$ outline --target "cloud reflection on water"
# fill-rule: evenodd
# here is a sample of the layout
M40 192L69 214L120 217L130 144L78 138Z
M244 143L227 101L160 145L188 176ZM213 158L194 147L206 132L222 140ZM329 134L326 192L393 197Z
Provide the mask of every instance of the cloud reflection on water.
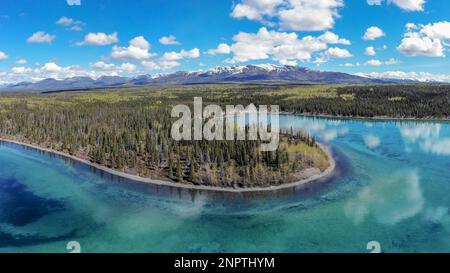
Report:
M446 139L425 140L425 141L421 143L421 147L423 151L438 155L450 155L450 138L446 138Z
M445 220L445 219L448 215L448 209L447 207L439 206L441 207L433 208L428 208L425 213L425 219L431 222L435 223L439 223Z
M370 134L363 136L365 144L368 148L373 149L377 148L381 143L381 139L378 137L374 135Z
M373 182L358 193L357 197L346 204L345 209L345 214L357 224L364 222L368 217L374 217L380 224L392 225L396 224L406 219L413 217L422 211L424 206L424 200L420 186L420 180L416 171L401 171Z
M322 140L328 142L340 137L347 135L349 133L349 129L346 127L342 127L345 125L345 121L337 120L313 119L307 118L300 118L295 120L295 123L288 122L284 124L282 124L284 128L288 128L294 124L295 125L294 129L300 129L305 131L312 135L320 137Z
M398 126L401 134L404 140L408 144L414 144L418 143L421 150L427 153L438 155L450 155L450 138L441 138L442 124L430 123L420 123L418 124L401 124Z
M420 140L427 140L435 138L439 138L441 130L441 124L425 123L416 123L418 124L408 123L409 124L399 123L398 127L402 136L406 142L415 143Z

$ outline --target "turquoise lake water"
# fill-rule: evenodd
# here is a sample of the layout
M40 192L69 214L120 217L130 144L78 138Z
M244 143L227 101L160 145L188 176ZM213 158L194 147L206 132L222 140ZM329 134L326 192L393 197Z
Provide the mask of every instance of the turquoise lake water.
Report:
M282 116L280 122L283 127L304 128L331 146L337 160L337 170L333 176L301 190L288 190L276 193L260 195L213 194L141 184L95 171L91 167L42 152L12 144L0 143L0 252L68 252L65 247L70 240L80 242L82 252L368 252L366 246L369 241L379 241L383 252L450 252L450 124L433 122L397 122L393 121L373 122L358 120L339 120L290 116Z

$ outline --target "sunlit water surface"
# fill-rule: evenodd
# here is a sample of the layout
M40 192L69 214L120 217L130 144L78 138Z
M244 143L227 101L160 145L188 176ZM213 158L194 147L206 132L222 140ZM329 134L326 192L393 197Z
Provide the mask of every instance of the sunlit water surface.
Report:
M69 241L79 241L83 252L367 252L366 246L369 241L379 241L383 252L450 252L450 125L446 123L343 120L322 119L293 116L281 116L282 127L303 128L331 146L337 159L337 169L334 176L301 190L291 190L263 195L225 195L174 189L137 183L100 173L85 165L65 160L60 157L16 145L4 143L0 144L0 252L67 252L66 246Z

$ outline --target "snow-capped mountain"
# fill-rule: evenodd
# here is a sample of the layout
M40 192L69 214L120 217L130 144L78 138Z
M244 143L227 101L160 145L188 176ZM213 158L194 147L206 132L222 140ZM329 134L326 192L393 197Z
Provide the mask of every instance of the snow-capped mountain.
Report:
M37 82L26 82L4 86L1 90L37 90L41 91L78 89L125 86L156 85L165 85L172 84L176 85L191 84L226 83L256 83L279 84L334 84L338 83L355 84L384 83L393 83L397 81L393 80L386 80L363 77L339 72L318 71L296 66L284 66L269 64L262 64L258 65L216 67L205 71L183 71L167 74L143 75L132 78L113 76L104 76L97 79L92 79L88 77L82 77L70 78L62 80L47 79Z
M334 72L316 71L301 67L295 66L280 66L269 64L261 65L234 66L220 67L216 67L212 69L204 71L182 71L150 78L144 83L140 77L131 80L130 83L149 84L189 84L220 83L287 83L316 84L314 83L382 83L383 81L361 77L344 73Z

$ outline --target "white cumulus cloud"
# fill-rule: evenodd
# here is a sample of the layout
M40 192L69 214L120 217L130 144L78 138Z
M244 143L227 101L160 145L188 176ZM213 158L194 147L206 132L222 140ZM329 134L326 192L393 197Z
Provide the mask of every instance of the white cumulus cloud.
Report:
M375 40L386 35L383 30L378 27L374 26L370 26L366 31L363 37L364 40Z
M373 56L376 55L376 51L374 47L372 46L368 47L365 49L365 54L369 56Z
M200 56L200 52L198 48L195 48L189 51L183 50L179 52L171 51L173 52L167 52L163 55L162 59L166 61L177 61L186 58L197 58Z
M81 0L66 0L67 4L70 6L72 6L77 5L77 6L81 5Z
M142 61L141 64L146 70L160 70L161 68L156 62L152 61Z
M246 18L250 20L263 20L263 16L267 16L271 17L275 15L277 11L277 6L284 3L284 0L243 0L235 6L231 14L232 17L239 18Z
M35 33L27 39L27 42L30 43L51 43L56 37L55 35L51 35L41 31Z
M56 64L57 63L51 62L50 63L46 63L42 68L45 72L52 73L56 73L61 72L63 68Z
M16 62L16 64L21 65L27 64L28 61L25 59L18 59Z
M33 68L22 66L18 66L12 67L10 73L1 73L0 83L15 83L23 81L29 81L36 82L48 78L59 79L63 79L75 77L90 77L96 79L102 76L128 76L133 75L136 73L140 73L136 65L128 62L120 64L107 63L100 61L95 63L91 63L90 66L93 70L86 70L77 65L65 66L61 66L54 62L50 62L46 63L42 66Z
M13 67L11 70L11 71L13 74L17 74L19 75L28 73L32 72L32 69L31 68L23 67Z
M400 45L396 49L404 55L411 56L445 57L445 49L449 46L450 38L450 22L444 21L442 22L431 23L426 25L416 25L411 23L406 25L406 31Z
M166 60L162 60L160 61L159 62L159 66L164 70L169 70L181 65L179 62L175 61Z
M231 47L229 45L225 43L222 43L218 45L217 48L208 50L207 53L209 55L226 54L230 54L231 52Z
M337 9L344 6L343 1L339 0L290 0L289 3L292 8L282 9L279 13L280 24L281 28L288 30L303 31L318 31L333 28L335 21L339 16Z
M340 17L338 9L344 6L343 0L243 0L234 6L231 16L240 19L245 18L251 20L256 20L269 25L279 24L280 28L285 30L304 31L319 31L329 29L333 27L336 19Z
M352 43L348 40L343 38L341 38L336 34L332 32L328 31L323 34L324 35L319 36L319 39L324 42L330 44L336 44L349 45Z
M102 61L98 61L98 62L92 64L91 62L90 66L92 67L101 70L106 71L110 71L115 69L115 64L110 63L106 63Z
M443 46L440 40L433 40L428 37L403 37L401 44L397 48L398 51L405 55L410 56L418 56L439 57L444 57Z
M337 47L333 47L335 48L330 48L325 52L326 56L333 58L349 58L354 56L348 51L349 50L339 48Z
M383 64L380 60L374 59L368 61L367 60L366 65L373 66L381 66Z
M57 25L61 25L66 27L69 29L67 30L81 31L84 24L82 21L72 19L65 16L62 16L56 23Z
M180 43L181 42L177 41L176 37L172 35L168 35L170 36L164 36L159 39L159 42L164 45L179 45Z
M450 22L446 21L441 21L443 22L438 22L429 24L422 26L421 30L420 31L421 34L431 38L434 39L446 40L450 40Z
M144 36L138 36L133 39L129 42L129 46L127 47L113 46L111 56L114 59L127 59L144 60L149 58L155 55L155 54L149 52L151 46L149 42L145 40Z
M370 5L381 5L384 0L367 0L367 3Z
M150 70L162 69L163 70L170 70L181 65L180 61L186 59L195 59L200 57L200 51L197 47L193 49L189 50L182 50L179 52L173 51L164 53L162 57L159 59L157 64L153 62L149 62L141 64L147 69Z
M120 65L120 69L127 72L132 72L136 70L136 65L129 63L124 63Z
M112 44L118 42L118 36L117 32L108 35L104 33L100 32L96 33L90 33L85 36L83 41L81 42L75 43L79 46L91 45L98 46L103 46Z
M5 52L1 51L0 52L0 61L8 59L8 56Z
M424 11L424 7L426 3L426 0L390 0L386 1L390 4L392 3L393 4L404 10L409 11ZM368 5L382 5L384 1L385 0L367 0Z
M118 75L124 73L129 73L133 72L137 70L137 66L135 64L129 63L129 62L118 65L111 63L106 63L102 61L99 61L95 63L91 63L90 66L91 67L99 71L108 72L112 72L108 74L111 75Z
M367 61L364 63L356 62L358 63L347 63L339 66L347 67L351 67L370 66L388 66L395 65L400 63L400 61L394 58L390 58L389 60L383 61L376 59L371 59Z
M310 60L314 52L322 51L327 49L327 44L322 40L316 37L310 36L306 36L300 39L297 34L293 32L291 33L274 31L270 31L263 27L256 33L241 32L233 37L235 43L231 45L231 51L234 56L228 61L232 63L268 59L270 58L283 64L292 64L298 61L303 61Z
M69 26L73 24L74 22L74 20L70 18L64 16L60 18L56 23L56 24L65 26Z
M380 72L360 73L356 73L356 75L364 77L382 79L392 79L409 80L413 80L423 82L450 82L450 74L434 74L426 72L415 72L393 71L386 71L384 72Z

